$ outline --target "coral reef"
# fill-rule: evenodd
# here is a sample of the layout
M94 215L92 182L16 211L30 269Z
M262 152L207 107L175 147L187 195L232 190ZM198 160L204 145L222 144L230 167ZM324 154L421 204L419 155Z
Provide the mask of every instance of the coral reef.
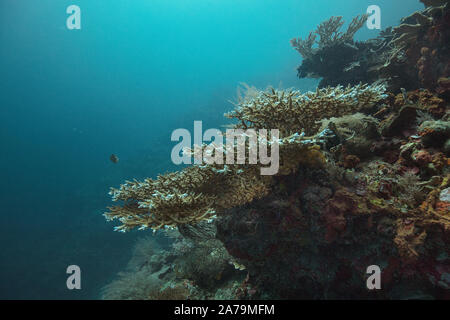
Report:
M239 121L236 127L245 129L250 128L260 129L265 128L276 128L280 130L282 136L286 136L300 132L304 132L308 135L312 135L316 133L320 126L319 121L326 118L354 113L364 108L369 108L384 98L384 87L380 85L374 86L362 85L360 84L353 87L342 87L318 89L314 92L301 93L297 90L279 90L271 89L254 93L250 98L241 99L237 105L236 109L224 115L229 118L236 119Z
M431 6L420 12L415 12L411 16L404 18L401 25L393 28L393 33L394 37L392 43L393 48L389 62L384 64L384 75L389 75L391 70L401 71L403 75L400 85L409 90L420 88L434 89L439 93L443 93L447 92L445 81L450 75L450 64L448 46L444 45L450 40L450 13L448 1L443 1L441 6Z
M155 255L161 248L155 245L154 238L146 237L139 239L134 248L132 257L128 264L126 271L118 273L116 278L102 289L101 298L105 300L147 300L150 292L158 291L164 282L159 278L159 274L150 272L150 270L159 270L162 266L162 256Z
M104 215L109 219L119 219L122 224L116 228L120 231L125 231L137 227L144 229L149 228L156 230L166 226L170 226L211 219L219 209L251 202L254 198L264 196L268 191L267 182L261 177L255 167L250 167L245 170L241 169L237 166L228 166L224 165L222 169L216 170L213 166L203 166L197 165L184 169L183 171L161 175L155 180L147 179L143 182L134 181L121 185L120 189L112 189L113 201L124 200L124 206L109 207L110 211ZM220 184L221 188L220 193L215 187ZM224 173L218 173L219 170Z
M348 28L347 32L343 33L339 31L343 24L342 17L333 17L328 20L321 23L315 32L311 32L308 38L304 40L300 38L291 40L291 45L300 53L303 58L302 64L297 69L299 78L322 78L319 85L321 88L329 86L346 85L355 85L361 82L366 83L373 83L378 75L370 70L378 65L387 45L392 37L388 32L383 33L379 38L364 42L355 42L353 39L354 34L364 25L367 19L367 15L354 17ZM317 35L320 35L320 40L316 41Z
M431 146L442 147L445 142L450 138L450 121L436 121L430 120L432 121L425 121L420 125L418 129L418 133L422 136L422 140L425 146Z
M159 230L172 239L170 247L155 249L151 238L146 238L136 246L129 268L104 289L103 298L108 299L450 299L450 103L448 77L449 1L423 1L427 8L403 19L400 26L382 32L379 38L358 43L353 41L354 34L365 22L366 16L355 18L345 33L339 31L343 24L342 17L334 17L323 23L306 40L295 39L290 42L304 58L298 76L321 76L323 80L315 92L302 93L296 90L258 89L245 85L239 91L235 109L224 116L236 121L230 128L242 131L240 141L234 142L232 149L221 146L197 146L184 152L195 157L209 150L212 155L229 152L238 157L237 148L243 144L248 155L250 138L244 130L278 129L281 135L275 140L257 134L256 141L268 147L274 143L279 145L280 165L278 173L272 176L260 175L261 164L196 164L177 172L161 175L156 179L128 182L110 191L114 201L123 201L105 214L107 219L118 219L122 224L115 230L126 231L134 228ZM382 290L367 290L367 268L372 264L381 268Z
M204 162L178 172L161 175L155 180L147 179L142 182L136 181L128 181L117 189L112 188L110 193L114 201L122 200L124 205L111 207L104 217L110 220L117 219L123 224L115 228L120 231L126 231L136 227L156 230L167 226L171 227L210 219L226 209L245 204L268 194L273 180L271 176L260 176L259 165L221 164L208 164ZM345 88L340 87L323 89L303 94L293 90L281 91L273 89L256 93L252 98L246 98L240 101L236 109L227 116L241 121L235 128L254 129L279 128L282 138L278 140L280 163L279 174L286 175L296 170L299 165L316 166L324 162L324 158L314 145L325 140L320 133L312 137L305 137L304 133L315 134L320 125L318 121L328 116L343 114L350 114L365 107L370 107L385 97L383 86L356 85L358 86ZM216 146L211 153L226 152L225 147ZM195 156L195 149L185 151ZM208 147L204 145L199 150L203 153ZM244 147L250 147L243 138ZM258 136L259 142L265 137ZM230 152L236 152L237 146Z
M362 15L364 16L354 18L348 27L345 33L339 32L344 23L342 16L336 17L332 17L328 20L323 22L318 26L316 31L310 33L307 39L303 40L300 38L291 40L291 44L305 59L310 58L316 54L320 50L324 48L331 47L347 43L352 43L354 34L364 25L367 19L368 15ZM317 42L317 36L319 36L319 40ZM318 48L314 48L315 44Z
M421 178L409 175L402 178L387 163L372 163L358 174L357 180L345 185L338 183L323 170L302 170L295 175L283 178L286 192L274 194L245 207L233 209L226 215L222 215L217 222L218 236L224 243L230 253L246 266L249 273L246 286L252 288L252 298L301 299L387 298L391 299L421 297L445 298L450 284L448 280L449 252L448 244L449 228L448 206L445 215L436 195L444 195L438 199L445 199L447 184L439 186L423 203L428 205L419 210L418 205L425 193L421 187L414 189L410 183L418 183ZM382 292L371 292L364 287L365 268L372 264L382 265ZM441 210L440 216L434 210Z
M359 113L358 113L337 118L333 117L321 121L321 131L333 124L336 134L339 138L343 154L344 159L346 156L343 151L350 156L355 156L362 159L371 156L372 152L371 149L372 141L380 137L378 130L379 122L377 118Z
M114 280L103 288L101 298L107 300L176 300L199 299L235 299L240 286L246 275L245 268L237 263L234 258L230 256L221 242L216 239L216 229L215 224L204 221L193 225L184 225L183 235L174 229L165 231L166 238L170 240L166 246L158 246L154 237L146 237L139 239L135 246L133 255L125 272L119 272Z
M450 13L448 1L432 1L426 3L428 7L403 19L401 25L383 30L378 38L355 43L352 39L354 32L347 33L342 36L338 31L342 24L341 19L333 17L320 25L315 33L311 33L307 40L297 39L291 40L291 44L303 57L302 65L298 69L299 78L310 77L322 78L319 86L355 84L359 82L370 83L382 80L386 82L389 91L396 92L403 88L407 90L413 90L423 88L431 89L442 95L448 95L450 87L450 53L447 45L450 38ZM351 25L354 31L362 25L363 18L356 17ZM325 34L324 41L320 41L318 48L313 48L319 29L321 36ZM434 3L440 3L439 7Z

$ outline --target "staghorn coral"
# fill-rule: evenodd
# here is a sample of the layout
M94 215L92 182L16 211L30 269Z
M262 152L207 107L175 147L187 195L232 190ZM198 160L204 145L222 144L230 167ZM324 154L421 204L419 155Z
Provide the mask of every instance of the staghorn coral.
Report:
M294 38L290 40L292 47L293 47L299 52L304 59L310 58L314 55L314 51L313 46L316 42L317 34L310 32L310 33L307 39L303 40L302 38Z
M279 128L281 136L286 136L302 131L309 135L315 134L320 127L320 123L318 123L321 119L350 114L372 106L379 101L386 97L384 94L384 88L381 84L372 86L360 84L353 87L349 86L345 88L341 86L330 88L318 89L314 92L308 92L303 94L297 90L277 90L272 88L265 91L261 91L252 98L241 100L238 104L236 109L229 113L225 114L226 117L239 120L239 122L235 127L244 129L251 128L257 129L266 128Z
M231 206L243 204L251 201L268 193L267 179L259 175L256 167L249 167L244 170L237 167L224 165L223 173L218 173L213 166L202 166L196 165L178 172L161 175L155 180L147 179L143 182L127 182L118 189L113 189L111 193L114 201L124 200L123 206L109 207L110 211L104 215L108 220L119 219L122 224L115 229L119 231L126 231L136 227L158 229L167 226L173 227L181 224L201 221L210 219L215 215L217 210ZM221 186L221 191L217 190L217 185Z
M150 228L156 230L167 226L171 227L210 219L223 210L248 203L255 199L259 199L268 194L273 181L272 177L259 175L259 165L202 164L189 167L181 171L158 176L156 180L146 178L143 182L135 181L128 181L117 189L112 188L110 193L114 201L124 201L123 205L110 207L104 215L108 220L118 219L122 224L114 229L121 231L125 231L138 227L142 229ZM359 85L355 87L346 87L328 88L302 94L298 91L282 91L273 89L269 92L261 92L241 99L237 109L226 116L242 121L235 128L251 128L255 129L278 128L284 137L275 141L270 141L258 135L258 141L268 145L277 142L279 148L280 168L278 174L285 175L295 172L299 164L316 167L324 163L325 159L315 145L324 137L319 134L315 137L306 137L297 133L300 129L313 134L320 126L319 120L338 114L347 114L372 105L384 97L384 87L378 86ZM237 152L239 142L248 148L246 132L243 132L244 139L235 143L232 151L222 146L213 146L212 154L219 152ZM193 150L184 150L189 154L196 156L196 152L205 150L209 147L204 145Z
M344 23L342 16L332 17L328 20L323 22L318 26L316 31L310 33L307 39L303 40L302 38L295 38L291 40L291 44L305 59L311 57L320 49L333 46L339 44L353 41L353 36L365 23L367 21L368 15L356 16L349 25L345 33L339 31ZM318 48L312 48L316 44ZM317 41L317 36L319 36L319 40Z
M317 33L320 37L319 47L331 46L337 43L344 42L349 42L353 41L354 34L366 23L368 16L367 14L363 14L365 15L355 17L351 22L348 27L346 32L342 33L338 31L344 23L344 21L342 21L342 17L333 17L326 21L320 24L317 29Z
M120 231L127 231L136 227L143 229L149 228L156 230L167 226L172 227L188 223L193 223L213 218L217 213L225 209L245 204L268 194L272 180L272 176L260 176L259 165L230 165L206 164L204 165L195 165L178 172L158 176L156 180L146 178L143 182L135 181L128 181L117 189L112 188L110 193L115 201L124 201L123 205L110 207L108 212L103 215L109 220L118 219L122 224L114 229ZM290 174L301 162L319 164L322 158L320 153L314 146L315 140L307 139L297 134L283 139L279 139L280 167L279 174Z
M322 78L319 85L321 88L329 86L346 85L355 85L361 82L366 83L372 83L379 79L377 72L372 71L384 60L384 53L388 44L392 40L392 35L389 29L381 33L378 38L360 42L353 39L354 34L363 26L367 19L367 15L363 15L355 17L345 33L339 31L343 24L342 17L333 17L319 25L316 31L310 33L308 38L304 40L300 39L291 39L291 44L300 54L303 58L302 64L297 68L298 78ZM318 34L320 37L317 41Z

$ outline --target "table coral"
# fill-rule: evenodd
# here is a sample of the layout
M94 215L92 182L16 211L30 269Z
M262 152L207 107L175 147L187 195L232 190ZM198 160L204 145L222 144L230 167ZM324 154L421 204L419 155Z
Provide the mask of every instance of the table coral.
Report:
M245 204L269 194L272 176L260 176L259 165L195 165L178 172L161 175L156 179L146 179L142 182L136 181L128 181L118 189L112 188L110 193L114 201L123 201L123 205L110 207L108 212L103 215L109 220L118 219L122 224L114 229L120 231L127 231L136 227L143 229L150 228L154 230L166 227L173 227L187 223L191 223L211 219L224 209ZM305 139L298 134L280 140L280 169L278 174L284 175L292 173L301 164L316 166L325 161L323 156L314 145L314 140Z
M105 216L108 220L117 219L123 224L115 229L119 231L126 231L135 227L144 228L151 228L155 230L168 226L175 226L182 224L210 219L215 216L218 209L244 204L267 194L269 190L267 180L260 176L256 167L249 167L245 171L235 166L225 166L224 173L218 173L213 166L193 166L178 172L161 175L155 180L147 179L142 182L127 182L118 189L112 189L111 194L114 201L120 200L124 201L124 205L110 207ZM220 185L220 191L216 187ZM238 169L243 171L238 173Z
M210 219L223 210L248 203L269 194L272 178L268 176L261 176L258 169L261 165L235 165L204 164L193 166L178 172L161 175L155 180L146 178L143 182L128 181L117 189L112 188L110 193L114 201L122 200L124 205L110 207L105 216L108 220L118 219L122 224L115 229L119 231L126 231L136 227L143 229L149 228L156 230L167 226L174 227L178 225ZM279 174L286 175L296 171L299 165L316 167L325 162L323 155L314 145L321 139L320 133L315 137L305 137L297 132L304 130L312 135L320 126L319 120L339 114L348 114L372 105L384 97L384 88L379 86L358 85L354 87L328 88L302 94L298 90L282 91L273 89L259 92L251 97L241 100L236 109L226 116L240 120L236 128L271 129L280 129L282 138L277 141L279 145L280 166ZM214 152L223 152L225 147L216 146ZM193 155L197 149L187 151ZM205 150L205 144L200 150Z
M385 89L382 85L366 85L360 84L353 87L349 86L345 88L341 86L333 88L329 88L318 89L314 92L301 93L299 90L281 90L271 89L264 91L260 91L249 99L244 99L238 102L236 109L224 116L239 120L236 128L253 128L257 129L264 128L277 128L283 136L289 135L298 132L304 132L308 135L315 134L320 127L319 120L327 118L336 117L357 112L364 108L369 108L381 100L386 97L384 93Z

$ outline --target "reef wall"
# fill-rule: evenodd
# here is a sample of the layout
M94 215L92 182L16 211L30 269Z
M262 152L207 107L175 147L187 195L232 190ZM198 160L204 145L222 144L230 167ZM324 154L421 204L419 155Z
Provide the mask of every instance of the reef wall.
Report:
M260 176L260 165L198 164L178 172L165 174L153 180L127 182L110 193L117 203L105 215L107 219L120 221L117 231L127 231L134 228L160 230L172 239L169 248L141 250L131 269L106 288L104 298L173 299L450 299L450 182L449 31L450 14L448 1L423 1L427 8L403 19L401 25L385 30L379 38L355 43L352 36L366 21L366 16L355 17L345 33L339 31L343 24L342 18L334 17L323 23L305 39L292 39L291 43L304 59L298 71L300 77L319 76L322 80L316 92L302 93L296 90L260 90L247 86L246 93L226 117L236 120L235 129L280 129L280 170L275 176ZM367 268L370 264L381 267L382 290L367 290ZM215 147L209 150L213 155L226 149ZM195 150L185 150L189 154L195 154Z

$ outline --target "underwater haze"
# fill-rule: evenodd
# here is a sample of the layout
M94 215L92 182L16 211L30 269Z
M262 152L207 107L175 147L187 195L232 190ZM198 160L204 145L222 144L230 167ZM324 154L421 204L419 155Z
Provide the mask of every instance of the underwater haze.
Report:
M364 13L369 5L377 4L382 9L382 28L398 24L400 19L424 7L416 0L139 0L38 0L0 0L0 140L1 144L0 215L0 299L99 299L101 289L128 263L136 238L151 231L122 233L112 231L115 224L106 222L102 214L110 204L109 188L128 180L155 176L178 168L171 162L170 153L175 143L170 140L171 132L179 127L192 130L194 120L202 120L204 128L220 127L223 122L223 114L234 107L227 101L236 99L236 87L242 82L261 88L269 86L294 87L302 91L315 90L319 80L298 79L295 69L302 59L289 43L291 38L307 35L316 25L332 16L342 15L347 23L356 15ZM66 267L77 264L82 269L82 290L68 290L66 286ZM69 30L66 25L67 9L71 4L81 7L81 30ZM376 37L379 31L364 28L355 35L358 40ZM120 160L114 164L109 158L112 153ZM157 234L154 239L164 244L165 239Z

